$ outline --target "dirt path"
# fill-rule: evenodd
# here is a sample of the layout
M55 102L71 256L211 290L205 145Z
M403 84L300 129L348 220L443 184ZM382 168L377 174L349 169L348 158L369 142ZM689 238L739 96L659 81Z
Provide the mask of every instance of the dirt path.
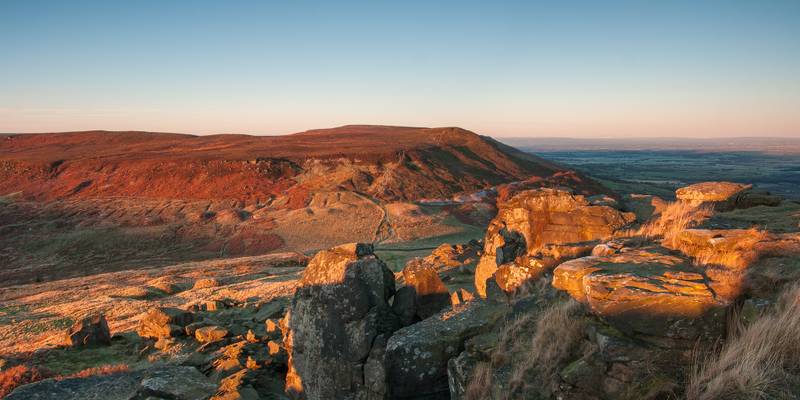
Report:
M388 211L381 201L373 197L363 193L354 191L353 193L359 197L372 203L381 210L382 214L381 220L373 235L372 243L378 244L395 236L394 230L389 219L389 215Z

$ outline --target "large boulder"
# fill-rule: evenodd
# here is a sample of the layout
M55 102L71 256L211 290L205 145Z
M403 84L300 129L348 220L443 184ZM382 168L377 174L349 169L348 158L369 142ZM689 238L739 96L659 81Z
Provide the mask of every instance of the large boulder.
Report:
M210 326L206 326L196 329L194 335L198 342L203 343L210 343L215 342L221 340L229 334L228 330L224 328L217 326L212 325Z
M48 379L18 387L3 399L7 400L53 400L74 399L97 400L128 400L136 398L139 384L142 378L141 372L88 377L84 378L71 378L60 380Z
M74 324L67 333L65 341L66 345L72 347L102 345L107 345L111 344L111 337L108 324L103 314L97 314L83 319Z
M425 319L450 306L450 294L434 267L418 260L412 260L407 264L402 273L406 287L410 287L414 291L415 304L414 308L417 316L421 319Z
M536 278L543 272L555 266L560 259L588 254L595 243L590 242L609 237L635 219L634 213L624 213L610 205L615 203L611 201L604 201L594 204L583 195L575 195L564 189L538 189L521 192L499 204L498 214L490 224L485 237L484 251L475 272L475 285L479 295L486 297L486 280L494 276L498 269L504 268L497 281L505 292L512 292L524 282ZM552 245L559 245L560 252L552 252ZM568 248L572 246L577 246L573 251Z
M479 241L473 240L465 244L459 244L453 245L445 243L434 249L430 255L424 258L425 263L433 266L438 270L457 267L463 267L470 264L474 264L478 260L482 245Z
M736 300L746 289L746 277L752 263L757 260L762 249L775 241L771 239L767 233L753 229L736 229L722 230L700 229L686 229L678 234L673 247L690 256L700 264L705 266L705 273L710 280L709 284L718 298L730 301Z
M724 202L732 199L735 195L751 188L753 185L721 181L719 182L703 182L690 185L676 190L676 196L678 200L690 202L697 204L706 203L711 203Z
M147 371L139 385L139 393L145 396L151 396L157 398L180 400L201 400L210 398L216 391L217 385L210 381L208 378L193 367L179 367L170 367L154 368Z
M66 399L105 400L124 400L153 398L179 400L201 400L208 399L216 392L217 386L195 368L191 367L164 366L138 371L122 372L109 375L62 379L63 380L49 379L19 387L6 397L7 400L62 400Z
M385 377L388 390L388 397L394 399L433 398L448 397L449 392L448 377L448 361L457 356L464 350L465 340L493 329L497 323L503 319L509 308L505 306L488 303L484 301L473 301L399 330L389 338L382 361L374 364L383 366L386 370L380 375Z
M622 331L634 335L662 337L691 341L703 337L717 337L723 331L726 301L717 297L706 276L700 268L696 267L686 258L672 254L667 249L652 247L626 251L606 256L591 256L568 261L558 266L553 273L553 286L566 291L575 299L587 305L592 312Z
M319 252L310 262L304 272L293 298L287 315L288 327L284 342L289 356L285 390L295 398L322 399L348 399L366 395L369 390L364 384L364 365L378 336L382 334L388 335L400 326L388 303L395 290L394 275L379 258L373 254L371 245L350 244Z
M687 202L693 205L711 205L718 211L727 211L739 208L748 208L762 205L765 206L777 206L783 199L779 196L772 195L768 192L764 191L753 190L751 184L745 184L720 181L722 182L702 182L687 186L676 190L676 197L681 201Z
M192 313L181 309L166 307L154 307L149 310L143 315L137 328L137 332L141 337L158 339L162 338L180 336L184 335L186 326L192 323L194 319Z

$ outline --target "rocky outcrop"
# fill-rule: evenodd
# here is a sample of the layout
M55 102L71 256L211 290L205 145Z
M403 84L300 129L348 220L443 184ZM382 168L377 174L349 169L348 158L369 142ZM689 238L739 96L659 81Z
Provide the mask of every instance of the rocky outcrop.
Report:
M79 321L73 325L67 333L65 341L66 345L72 347L102 345L107 345L111 344L111 336L107 322L103 314L96 314Z
M157 339L184 335L186 326L193 322L193 313L175 308L165 307L155 307L146 312L141 320L137 328L137 332L141 337Z
M413 260L407 264L402 273L406 287L410 288L414 294L414 305L415 315L420 319L425 319L450 306L450 295L448 290L439 276L435 268L419 260Z
M449 268L464 268L474 264L478 261L483 245L480 241L473 240L465 244L459 244L453 245L446 243L439 246L428 256L423 259L425 263L432 266L438 270Z
M224 328L217 326L204 326L196 329L194 335L198 342L203 343L208 343L215 342L221 340L229 334L228 330Z
M50 379L19 387L6 397L7 400L61 400L65 399L106 400L155 399L190 400L201 400L208 399L215 393L217 386L195 368L191 367L166 366L137 371L127 372L101 376L94 376L86 378L72 378L60 380Z
M753 185L720 181L722 182L703 182L676 189L676 195L679 200L697 203L719 202L728 201L736 195L746 190L750 189Z
M286 379L286 391L295 398L322 399L348 399L367 395L371 389L364 385L365 372L364 365L379 335L388 335L400 326L388 303L395 290L394 276L384 263L373 254L371 245L350 244L319 252L308 264L293 298L287 318L288 330L284 343L289 355L289 368Z
M702 182L691 185L676 190L676 195L678 200L688 202L694 205L699 205L703 204L712 205L718 211L728 211L737 208L747 208L760 205L771 206L776 206L783 200L778 196L771 195L769 192L753 190L752 185L729 182Z
M724 308L728 303L717 297L706 276L700 268L693 266L688 259L672 254L666 249L654 247L639 249L625 249L620 253L604 256L591 256L568 261L558 266L553 272L553 286L566 291L575 299L587 305L592 312L622 331L631 334L680 339L691 341L702 337L717 337L724 328Z
M587 243L595 240L607 238L636 218L632 213L624 213L609 205L611 200L603 198L600 205L594 205L583 195L574 195L566 189L536 189L522 192L500 204L497 216L491 223L485 237L484 251L475 272L475 285L479 295L486 297L486 280L498 273L498 283L504 291L511 292L524 282L536 278L544 271L555 266L560 259L588 254L595 243ZM547 251L548 246L559 245L562 252ZM567 250L575 245L573 251Z

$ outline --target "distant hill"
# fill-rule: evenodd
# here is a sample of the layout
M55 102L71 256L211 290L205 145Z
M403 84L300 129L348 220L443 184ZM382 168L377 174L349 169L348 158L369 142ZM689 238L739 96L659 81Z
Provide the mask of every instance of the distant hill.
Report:
M294 189L306 191L345 189L368 194L382 200L414 200L433 197L445 197L504 183L536 177L546 178L566 169L553 163L460 128L424 128L352 125L329 129L322 129L281 136L218 135L200 136L167 133L95 131L60 133L9 135L0 139L0 195L21 191L24 198L45 199L125 196L130 197L186 199L234 199L249 204L269 201ZM575 186L582 187L591 184L575 180Z

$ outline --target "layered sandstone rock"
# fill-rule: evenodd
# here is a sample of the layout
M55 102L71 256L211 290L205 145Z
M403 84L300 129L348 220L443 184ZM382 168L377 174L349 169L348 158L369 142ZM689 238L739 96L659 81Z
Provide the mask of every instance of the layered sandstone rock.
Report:
M418 260L411 260L403 270L403 276L406 286L412 289L414 294L414 306L415 314L421 319L427 318L442 310L450 305L450 295L448 290L439 276L435 268L425 263Z
M719 202L727 201L737 194L749 189L753 186L752 185L729 182L703 182L676 189L676 195L679 200L696 203Z
M568 261L558 266L553 272L553 286L566 291L575 299L587 305L591 311L624 332L632 334L692 340L704 336L719 335L723 326L724 307L728 304L725 300L718 298L710 284L709 279L700 268L696 267L686 258L669 253L667 249L651 247L642 249L633 249L606 256L591 256Z
M537 189L522 192L500 204L497 216L491 223L486 233L484 251L475 272L475 285L479 295L486 297L486 281L498 272L498 282L503 290L510 292L526 281L535 278L544 271L556 265L556 260L588 254L596 243L591 241L607 238L635 219L633 213L624 213L609 205L594 205L585 197L563 189ZM601 204L610 204L608 200L602 199Z
M193 313L175 308L165 307L156 307L149 310L142 318L137 328L137 332L141 337L157 339L184 335L186 326L193 322Z
M289 368L286 379L286 391L295 398L322 399L347 399L366 395L370 389L364 385L364 365L379 335L389 334L399 327L397 317L392 313L388 301L395 291L394 276L384 263L373 254L371 245L350 244L319 252L308 264L293 298L287 318L288 328L284 343L289 355Z
M753 190L752 185L729 182L703 182L695 184L675 190L678 200L688 202L694 205L699 205L704 204L713 205L716 210L721 211L726 211L738 208L747 208L761 205L768 206L777 206L782 200L779 196L771 195L769 192Z
M767 233L753 229L736 229L722 230L700 229L686 229L678 234L675 240L674 247L683 253L692 257L695 262L705 266L704 271L709 280L709 285L715 293L718 298L727 301L734 301L745 291L746 281L749 268L759 257L763 246L773 242Z
M464 244L459 244L453 245L446 243L439 246L428 256L424 258L424 262L429 265L433 266L438 270L457 267L465 267L477 262L483 245L481 242L474 240Z

